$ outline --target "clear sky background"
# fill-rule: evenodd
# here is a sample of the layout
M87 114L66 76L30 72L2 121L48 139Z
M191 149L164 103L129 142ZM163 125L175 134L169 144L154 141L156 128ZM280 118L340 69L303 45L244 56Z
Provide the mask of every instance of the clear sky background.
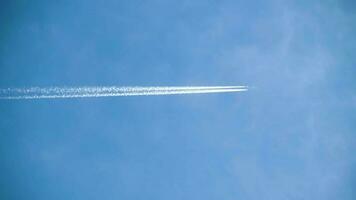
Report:
M290 1L276 0L267 1L207 0L160 0L94 1L2 0L0 4L0 87L57 86L168 86L247 85L256 87L245 93L221 94L204 94L177 96L125 97L45 100L0 100L0 199L178 199L230 200L241 199L356 199L356 55L356 3L351 0Z

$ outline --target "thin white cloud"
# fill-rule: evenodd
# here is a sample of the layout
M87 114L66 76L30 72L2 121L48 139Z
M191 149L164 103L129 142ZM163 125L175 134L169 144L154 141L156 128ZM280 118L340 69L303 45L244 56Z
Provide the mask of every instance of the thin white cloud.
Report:
M0 99L28 99L71 98L98 97L123 96L140 96L163 95L191 94L215 93L238 92L246 91L248 90L247 86L205 86L195 87L191 86L183 87L116 87L56 87L42 88L38 87L24 88L14 88L0 89Z

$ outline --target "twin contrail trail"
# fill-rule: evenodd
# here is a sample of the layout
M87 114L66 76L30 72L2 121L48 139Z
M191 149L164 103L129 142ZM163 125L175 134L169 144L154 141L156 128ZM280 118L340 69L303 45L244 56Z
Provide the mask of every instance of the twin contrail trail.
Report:
M247 91L249 87L245 86L196 86L174 87L119 87L113 86L111 87L46 87L14 88L0 89L0 99L43 99L66 98L73 98L96 97L125 96L139 96L162 95L192 94L215 93L238 92Z

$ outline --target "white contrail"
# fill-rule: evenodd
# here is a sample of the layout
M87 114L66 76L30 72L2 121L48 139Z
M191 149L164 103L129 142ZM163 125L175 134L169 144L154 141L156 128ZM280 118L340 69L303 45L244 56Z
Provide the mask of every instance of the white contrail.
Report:
M0 99L33 99L56 98L73 98L96 97L123 96L138 96L161 95L188 94L209 93L236 92L246 91L248 90L247 86L201 86L197 87L193 86L181 87L116 87L54 87L42 88L38 87L24 88L14 88L0 89Z

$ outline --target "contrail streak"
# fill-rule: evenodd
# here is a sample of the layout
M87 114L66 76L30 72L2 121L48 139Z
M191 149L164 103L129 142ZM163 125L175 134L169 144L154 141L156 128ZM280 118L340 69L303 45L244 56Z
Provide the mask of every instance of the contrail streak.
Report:
M177 87L118 87L112 86L114 87L52 87L42 88L38 87L22 88L14 88L0 89L0 99L42 99L65 98L73 98L96 97L125 96L139 96L162 95L192 94L213 93L238 92L246 91L248 90L247 86L203 86L195 87L197 86Z

